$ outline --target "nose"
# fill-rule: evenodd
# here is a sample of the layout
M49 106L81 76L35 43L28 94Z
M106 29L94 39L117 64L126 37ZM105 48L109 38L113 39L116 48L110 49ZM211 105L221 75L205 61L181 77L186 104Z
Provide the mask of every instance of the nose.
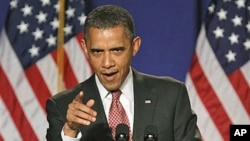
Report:
M114 60L111 54L109 53L105 53L103 59L102 65L103 67L108 69L109 68L113 67L115 63L114 64Z

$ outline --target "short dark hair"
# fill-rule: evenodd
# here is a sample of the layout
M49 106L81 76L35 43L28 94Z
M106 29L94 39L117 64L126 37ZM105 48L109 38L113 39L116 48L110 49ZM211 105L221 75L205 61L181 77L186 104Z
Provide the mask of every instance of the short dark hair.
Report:
M129 12L123 8L113 5L102 5L104 6L100 6L90 12L87 17L85 21L84 28L84 37L87 42L89 30L92 26L94 28L105 29L112 28L118 26L123 26L129 39L132 41L135 35L135 27L133 18Z

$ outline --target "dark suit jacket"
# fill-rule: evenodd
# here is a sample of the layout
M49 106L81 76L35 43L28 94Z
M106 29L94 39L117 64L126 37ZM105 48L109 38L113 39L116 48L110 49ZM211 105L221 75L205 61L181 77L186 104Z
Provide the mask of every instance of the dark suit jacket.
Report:
M143 141L145 127L150 124L152 124L156 126L158 130L158 141L189 141L200 140L200 136L199 131L196 125L197 119L196 115L192 112L186 88L183 83L168 77L159 77L143 74L133 70L134 94L134 118L133 141ZM97 120L89 126L81 126L80 129L83 135L81 140L86 141L107 141L111 140L111 132L108 126L107 120L97 86L95 82L95 78L94 75L87 80L79 84L73 88L62 92L49 99L46 104L46 109L48 114L47 119L49 123L49 126L46 137L48 141L58 141L62 140L60 134L66 120L66 112L69 104L80 91L84 91L83 103L90 99L95 99L95 104L93 108L97 111ZM148 100L152 102L144 102Z

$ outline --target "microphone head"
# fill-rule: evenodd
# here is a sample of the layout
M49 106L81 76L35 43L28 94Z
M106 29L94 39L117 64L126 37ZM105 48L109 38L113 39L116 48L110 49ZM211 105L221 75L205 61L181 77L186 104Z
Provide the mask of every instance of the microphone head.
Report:
M129 128L126 124L120 123L122 124L118 124L116 128L116 135L115 138L116 136L116 141L128 141L129 137Z
M144 131L144 141L157 141L158 139L158 130L156 126L151 124L151 125L146 126L145 130Z

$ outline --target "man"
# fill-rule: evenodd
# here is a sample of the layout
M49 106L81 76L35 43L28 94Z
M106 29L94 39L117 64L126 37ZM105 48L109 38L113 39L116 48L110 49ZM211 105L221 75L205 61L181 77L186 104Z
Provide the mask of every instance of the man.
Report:
M200 136L199 131L196 125L197 117L192 112L187 92L184 84L172 78L166 77L159 77L140 73L131 67L131 63L132 57L136 55L140 47L141 40L135 33L133 18L126 10L120 7L111 5L106 5L97 8L90 12L85 21L84 30L85 36L82 45L83 49L93 68L95 73L87 80L79 84L73 88L62 92L56 95L47 101L46 106L48 117L49 126L46 137L48 141L73 140L80 140L85 141L100 140L104 141L115 140L115 134L116 126L120 123L125 123L129 128L129 132L130 140L136 141L140 141L144 140L144 130L150 125L156 128L152 132L158 139L158 141L187 141L200 140ZM113 101L114 91L122 91L119 100L122 105L124 113L121 117L127 120L112 125L114 120L111 114Z

